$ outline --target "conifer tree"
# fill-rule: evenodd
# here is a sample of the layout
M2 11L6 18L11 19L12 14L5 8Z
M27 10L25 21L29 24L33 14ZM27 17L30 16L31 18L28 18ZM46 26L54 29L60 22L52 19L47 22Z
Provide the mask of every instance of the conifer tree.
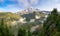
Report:
M57 28L56 24L58 13L57 14L57 9L55 7L52 12L50 12L52 13L48 15L50 16L48 16L46 21L45 21L43 26L44 28L44 36L53 36L56 32L56 26Z
M3 18L1 19L0 20L0 36L13 36L12 33L9 32L9 28L7 26L5 22L5 19Z
M28 32L28 36L32 36L32 33L29 29Z
M17 36L26 36L26 29L20 28L19 27L18 34Z

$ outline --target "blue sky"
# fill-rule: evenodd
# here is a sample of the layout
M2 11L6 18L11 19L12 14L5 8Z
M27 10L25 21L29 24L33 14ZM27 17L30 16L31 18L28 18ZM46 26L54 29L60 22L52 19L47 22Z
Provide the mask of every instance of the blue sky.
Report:
M53 9L53 8L57 8L59 12L60 8L60 0L0 0L0 11L8 11L13 12L17 12L24 9L32 7L37 8L39 8L41 10L48 10L49 11Z

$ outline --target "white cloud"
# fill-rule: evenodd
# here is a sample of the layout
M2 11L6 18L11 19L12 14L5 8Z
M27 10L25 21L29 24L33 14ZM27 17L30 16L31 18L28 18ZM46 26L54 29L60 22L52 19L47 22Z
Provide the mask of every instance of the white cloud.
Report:
M38 2L38 0L30 0L31 4L35 4L35 6Z
M46 10L51 11L53 8L57 8L59 12L60 10L60 0L47 0L49 1L46 0L46 4L45 2L42 4L36 7L37 8L39 8L41 10Z
M11 1L17 1L15 0L8 0Z
M19 5L22 4L22 6L26 7L30 6L27 0L17 0Z
M0 0L0 3L3 3L4 1L5 0Z
M2 9L4 8L0 8L0 12L13 12L14 13L19 11L23 9L21 9L17 8L19 9L15 8L7 8L9 9L6 8Z
M58 2L60 0L52 0L50 1Z
M38 2L38 0L17 0L20 5L20 3L23 4L24 7L29 8L27 7L32 7L32 5L36 5Z
M14 4L15 5L10 4L12 5L7 5L6 7L2 8L0 8L0 12L16 12L21 10L21 8L20 8Z
M5 12L6 10L2 8L0 8L0 12Z
M38 4L39 0L9 0L10 1L18 2L18 4L10 4L6 6L4 9L1 8L0 11L5 11L6 10L6 11L14 11L15 12L15 11L18 11L22 9L20 7L21 7L21 4L22 4L22 8L24 6L26 8L32 7L32 5L35 5ZM58 10L60 10L60 0L46 0L46 1L43 1L43 3L40 4L39 6L36 6L38 8L42 10L52 10L53 8L57 8ZM0 0L0 2L5 2L5 0ZM45 2L47 2L45 3ZM5 9L5 8L7 8ZM41 2L41 1L40 2ZM20 7L19 6L20 6ZM7 9L7 10L6 9Z

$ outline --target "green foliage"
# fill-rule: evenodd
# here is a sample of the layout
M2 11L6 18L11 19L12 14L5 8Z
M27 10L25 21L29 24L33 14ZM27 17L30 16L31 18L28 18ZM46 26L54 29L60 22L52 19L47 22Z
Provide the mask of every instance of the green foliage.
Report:
M52 36L57 32L57 28L60 32L60 27L59 29L60 23L60 19L59 15L57 11L57 9L53 8L55 9L51 12L52 13L48 15L50 16L48 16L46 21L45 21L43 26L44 28L44 36Z
M0 12L0 18L4 18L12 20L17 20L21 17L19 15L9 12Z
M60 32L58 32L53 36L60 36Z
M5 21L2 17L0 24L0 36L13 36L11 32L11 30L9 33L9 28L7 26L4 22Z
M58 32L60 32L60 15L58 16L57 17L57 24L56 22Z
M26 29L20 28L19 27L18 34L17 36L26 36Z
M60 14L57 13L57 9L55 9L51 12L51 14L49 14L49 16L47 17L47 20L44 22L43 27L40 26L39 29L36 30L37 31L31 32L31 28L32 26L40 25L42 23L38 21L35 21L35 22L29 22L24 24L24 25L21 25L21 26L19 25L20 28L18 28L18 33L16 32L17 34L16 34L17 36L60 36ZM20 17L20 16L12 13L0 13L0 36L15 36L15 34L13 34L15 32L11 31L11 29L6 25L8 21L18 20ZM41 15L41 16L44 16L46 14L42 15L43 13L42 14L41 13L34 13L34 14L39 16ZM30 21L30 18L28 18L25 20ZM3 18L1 19L1 18ZM40 29L40 28L42 28ZM10 23L9 23L10 24ZM14 29L13 30L14 30ZM15 31L16 31L16 30Z
M28 36L32 36L32 33L29 29L28 32Z
M38 36L43 36L43 32L41 31L39 31L38 34Z

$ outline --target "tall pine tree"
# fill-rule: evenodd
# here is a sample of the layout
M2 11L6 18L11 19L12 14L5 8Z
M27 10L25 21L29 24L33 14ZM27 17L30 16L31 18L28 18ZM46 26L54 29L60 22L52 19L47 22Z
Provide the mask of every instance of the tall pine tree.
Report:
M26 36L26 29L20 28L19 28L17 36Z
M56 24L58 13L56 8L54 8L52 12L50 12L52 13L48 15L50 16L48 16L46 21L45 21L43 26L44 28L44 36L53 36L56 32L56 26L57 28Z

